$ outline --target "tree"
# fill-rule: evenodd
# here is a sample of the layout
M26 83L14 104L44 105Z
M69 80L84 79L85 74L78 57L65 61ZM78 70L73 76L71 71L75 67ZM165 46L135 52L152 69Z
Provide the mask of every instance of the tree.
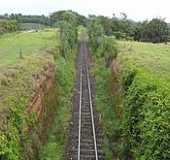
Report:
M98 22L98 24L99 22L101 26L102 25L104 33L105 34L109 36L111 36L113 34L112 27L112 20L110 18L103 16L97 16L96 19Z
M37 16L39 15L29 15L15 14L11 14L10 16L9 14L9 19L15 20L19 23L34 23L46 25L51 25L51 22L49 18L43 15Z
M72 25L65 21L60 21L59 23L58 21L58 26L60 29L60 51L63 57L66 58L66 56L70 53L73 48L75 48L77 40L77 28L76 28Z
M111 64L114 58L115 59L116 59L118 51L117 49L117 45L115 39L115 37L113 36L109 36L103 35L101 39L100 46L98 49L98 53L99 53L101 58L102 56L105 59L106 67L109 67Z
M17 21L13 20L1 20L0 23L0 33L13 32L17 30L18 26Z
M86 25L86 18L84 16L80 15L77 13L70 10L67 11L63 10L64 11L60 11L52 13L50 16L51 21L53 25L54 25L60 21L66 21L66 22L71 24L75 26L76 27L78 27L80 25Z
M95 53L100 45L101 39L102 35L103 37L104 31L102 25L101 25L99 20L94 16L90 16L89 19L88 28L88 32L90 43L94 52Z
M135 40L143 41L148 42L158 43L163 42L167 42L168 40L169 33L169 29L168 25L163 19L159 19L155 18L150 21L145 21L142 23L138 23L135 33L134 38L135 36Z
M146 29L148 29L147 33L148 31L148 36L149 40L152 40L150 41L156 43L163 42L167 42L168 38L169 29L167 23L162 19L154 19L148 23L148 28Z

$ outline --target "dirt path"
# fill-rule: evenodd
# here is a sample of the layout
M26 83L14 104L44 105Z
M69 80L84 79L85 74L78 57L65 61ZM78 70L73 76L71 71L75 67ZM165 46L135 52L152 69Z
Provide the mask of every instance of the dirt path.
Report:
M93 78L89 76L90 60L88 50L86 42L81 42L79 46L79 48L77 58L76 72L75 91L73 99L72 120L71 119L70 126L69 141L67 146L65 160L104 160L103 155L101 147L102 147L102 136L100 128L98 124L98 119L93 105L94 89L94 82Z

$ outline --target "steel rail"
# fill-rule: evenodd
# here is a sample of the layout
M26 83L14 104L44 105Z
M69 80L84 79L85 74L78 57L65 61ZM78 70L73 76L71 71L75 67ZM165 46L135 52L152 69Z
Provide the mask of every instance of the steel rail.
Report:
M96 138L96 134L94 120L94 115L92 101L91 87L89 73L87 65L86 66L87 77L88 85L89 96L90 106L91 116L92 126L93 132L94 146L95 152L96 160L98 160L98 152Z
M78 138L78 160L80 160L81 145L81 115L82 101L82 67L81 65L80 72L80 84L79 99L79 131L78 135L79 133Z
M84 67L87 80L88 93L90 109L90 113L92 128L93 138L95 154L95 160L98 160L98 152L96 139L96 135L94 119L94 114L93 110L92 97L91 88L89 72L87 64L82 65L84 64L82 64L80 68L80 78L79 97L80 95L79 100L79 126L78 133L79 131L78 136L78 160L82 159L81 158L81 129L82 125L81 127L82 119L82 100L83 96L82 98L83 82L83 67ZM83 58L82 62L83 63L83 61L86 61L84 55L85 57L85 53L83 53L82 58ZM83 51L86 52L84 44L82 44Z

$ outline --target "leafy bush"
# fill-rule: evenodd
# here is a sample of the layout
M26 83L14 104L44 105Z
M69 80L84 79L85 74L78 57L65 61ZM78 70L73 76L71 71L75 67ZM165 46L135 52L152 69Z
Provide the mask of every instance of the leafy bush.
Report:
M127 40L133 40L133 37L131 37L126 33L122 33L124 32L116 31L118 32L113 32L113 35L117 38L115 39L119 39L120 41L120 39Z
M76 45L77 39L77 28L75 28L75 26L68 23L69 22L63 21L61 21L56 25L59 26L60 30L60 51L64 58L65 57L66 57Z
M0 34L3 33L16 31L18 27L17 21L13 20L0 20Z
M111 93L109 93L109 88L110 90L111 85L109 82L110 79L112 75L111 74L110 69L105 67L102 59L100 58L96 58L96 61L94 71L96 82L96 108L100 117L101 117L100 122L102 126L104 136L103 143L103 150L105 154L105 159L107 159L109 160L113 158L113 151L115 156L119 155L121 151L120 150L120 146L121 126L121 120L117 118L116 109L117 106L115 105L114 101L115 101L114 97L111 96Z
M160 159L162 160L166 160L170 158L170 149L169 151L170 145L169 143L170 139L170 121L169 117L170 109L170 91L162 86L158 83L152 80L155 79L140 71L134 75L134 72L127 73L128 69L127 68L123 75L124 77L122 80L125 92L124 97L124 130L125 136L124 153L124 157L132 156L136 159L141 160L156 160Z
M91 46L92 51L93 49L93 54L95 54L101 43L101 41L100 43L102 37L104 33L103 27L102 26L96 19L92 17L89 22L88 27L89 42Z
M83 26L81 24L78 28L78 40L81 41L86 41L87 42L89 38L87 33L87 29Z
M100 44L98 49L96 53L97 55L98 56L105 59L106 67L109 67L111 64L114 58L115 59L117 57L118 49L117 51L117 46L115 41L115 37L109 36L102 36L100 39Z

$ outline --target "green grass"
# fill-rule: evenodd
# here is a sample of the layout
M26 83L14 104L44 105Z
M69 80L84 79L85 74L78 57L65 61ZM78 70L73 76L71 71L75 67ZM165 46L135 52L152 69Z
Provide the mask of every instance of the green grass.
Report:
M103 149L105 153L106 159L113 159L113 157L118 157L114 159L127 159L131 157L136 160L144 160L142 159L153 160L161 159L163 160L167 159L169 151L168 147L170 138L168 134L170 130L169 120L168 115L170 112L170 70L169 72L170 64L170 46L163 44L156 44L127 41L118 41L119 49L117 60L119 62L120 74L116 75L119 81L116 81L109 68L105 68L105 61L101 58L95 59L94 71L93 71L96 77L96 106L97 110L101 115L101 123L103 127L104 139ZM119 114L119 109L122 116L121 117L117 116L117 110ZM114 87L120 85L116 91Z
M170 44L156 44L148 43L124 41L119 41L119 46L120 50L119 57L120 62L125 63L128 65L133 65L149 76L152 76L158 80L158 79L167 83L169 83L170 81L170 70L169 72L170 64Z
M105 155L105 159L110 160L117 157L120 153L120 137L121 125L121 121L118 115L118 111L120 111L121 104L120 103L118 98L119 92L116 93L117 97L115 96L114 96L116 88L112 90L114 84L115 86L119 85L114 81L113 83L112 74L110 68L106 68L105 64L105 60L106 59L97 57L97 58L93 56L93 60L94 62L92 70L92 73L95 77L95 86L96 91L95 94L96 109L101 118L100 122L101 124L104 137L102 146Z
M75 64L74 66L75 59L75 55L77 54L71 53L65 60L62 56L57 56L56 60L57 76L57 86L59 95L58 96L58 106L56 106L57 110L54 116L54 120L52 125L50 129L49 127L48 133L48 137L47 141L42 147L39 156L40 160L62 160L64 155L64 147L67 140L67 130L70 118L71 112L71 99L73 92L72 93L74 79L75 71Z
M2 118L0 121L0 131L3 130L3 132L0 132L0 155L4 155L10 159L22 159L23 153L23 149L20 143L20 140L26 137L22 137L21 132L22 125L25 120L25 110L30 96L34 91L34 78L33 76L42 71L43 66L50 63L56 65L56 80L57 96L56 100L58 103L56 106L54 116L53 123L49 126L47 140L44 140L45 143L42 147L40 151L39 158L43 160L51 160L56 159L60 160L63 159L64 145L67 139L67 132L68 122L70 118L70 107L72 92L74 76L74 67L75 53L70 53L66 59L59 55L58 50L59 49L55 47L59 44L57 33L54 29L48 30L50 29L37 32L31 32L33 33L26 32L14 33L6 34L0 37L0 111ZM23 59L19 58L20 47L22 49L23 55ZM4 122L3 121L8 121L8 128ZM26 150L31 151L28 145ZM33 143L31 138L27 140ZM51 51L54 52L52 57L51 53ZM52 105L53 102L49 102L51 103L47 105ZM10 140L7 138L10 137Z
M95 64L94 70L93 71L95 75L96 83L96 100L95 98L96 104L96 109L98 113L101 117L101 122L104 136L103 145L103 150L105 154L105 159L112 159L113 154L112 152L114 147L113 142L115 131L116 129L118 132L117 124L118 126L118 121L116 121L116 115L114 112L114 104L113 104L110 96L108 90L109 85L108 82L111 75L110 72L110 70L105 68L104 64L103 66L103 61L97 61Z
M45 31L44 29L44 31L32 33L22 32L24 33L14 33L6 34L0 37L0 87L1 93L0 91L1 97L0 108L4 106L9 106L9 104L5 104L8 102L7 97L11 95L16 96L17 92L16 89L20 92L24 91L23 95L27 94L28 95L29 95L29 91L32 87L27 85L31 85L30 79L32 79L32 75L40 70L42 66L50 61L52 62L52 60L47 58L46 57L46 51L52 48L54 48L57 43L57 35L55 31L53 30L49 30ZM18 48L22 47L23 53L23 59L19 59L19 53ZM27 87L28 86L27 90L23 87ZM28 83L25 86L24 83Z
M19 63L4 69L0 74L0 96L1 94L0 103L0 110L1 114L0 127L1 125L0 132L0 154L4 155L10 159L22 159L22 153L23 155L22 148L20 142L22 136L21 135L21 129L25 121L26 116L30 116L25 112L27 105L28 101L30 97L34 91L33 90L34 86L33 85L35 81L33 77L33 75L34 75L41 72L44 65L49 64L47 63L52 63L52 58L49 58L52 56L46 56L42 57L42 56L33 55L30 57L28 57L19 62ZM10 137L10 139L7 138Z
M169 159L169 144L170 138L169 134L170 130L169 120L170 108L170 70L169 72L170 64L170 48L169 44L154 44L148 43L134 42L120 41L119 44L120 51L118 59L120 66L120 75L122 83L123 93L124 109L123 134L125 138L123 146L123 157L134 157L133 159L141 160L145 159L150 160L157 160L159 159L164 160Z
M3 35L0 38L0 67L8 65L17 63L18 59L19 59L20 51L22 52L23 56L25 56L33 54L38 53L44 49L44 50L47 48L53 48L56 44L54 43L56 39L56 34L55 30L42 30L44 31L34 32L31 33L27 32L11 33Z
M21 138L25 138L22 132L22 128L25 123L28 114L25 114L25 112L29 98L33 94L35 86L34 87L35 80L33 75L40 73L45 65L49 64L54 64L54 60L52 55L48 54L48 52L57 45L57 33L53 30L44 30L40 32L30 33L26 32L5 34L0 37L0 111L1 115L0 126L0 155L4 155L8 159L23 159L23 149L20 142ZM23 51L23 59L19 58L19 51L21 47ZM30 149L27 145L28 151ZM28 119L31 120L31 118Z

